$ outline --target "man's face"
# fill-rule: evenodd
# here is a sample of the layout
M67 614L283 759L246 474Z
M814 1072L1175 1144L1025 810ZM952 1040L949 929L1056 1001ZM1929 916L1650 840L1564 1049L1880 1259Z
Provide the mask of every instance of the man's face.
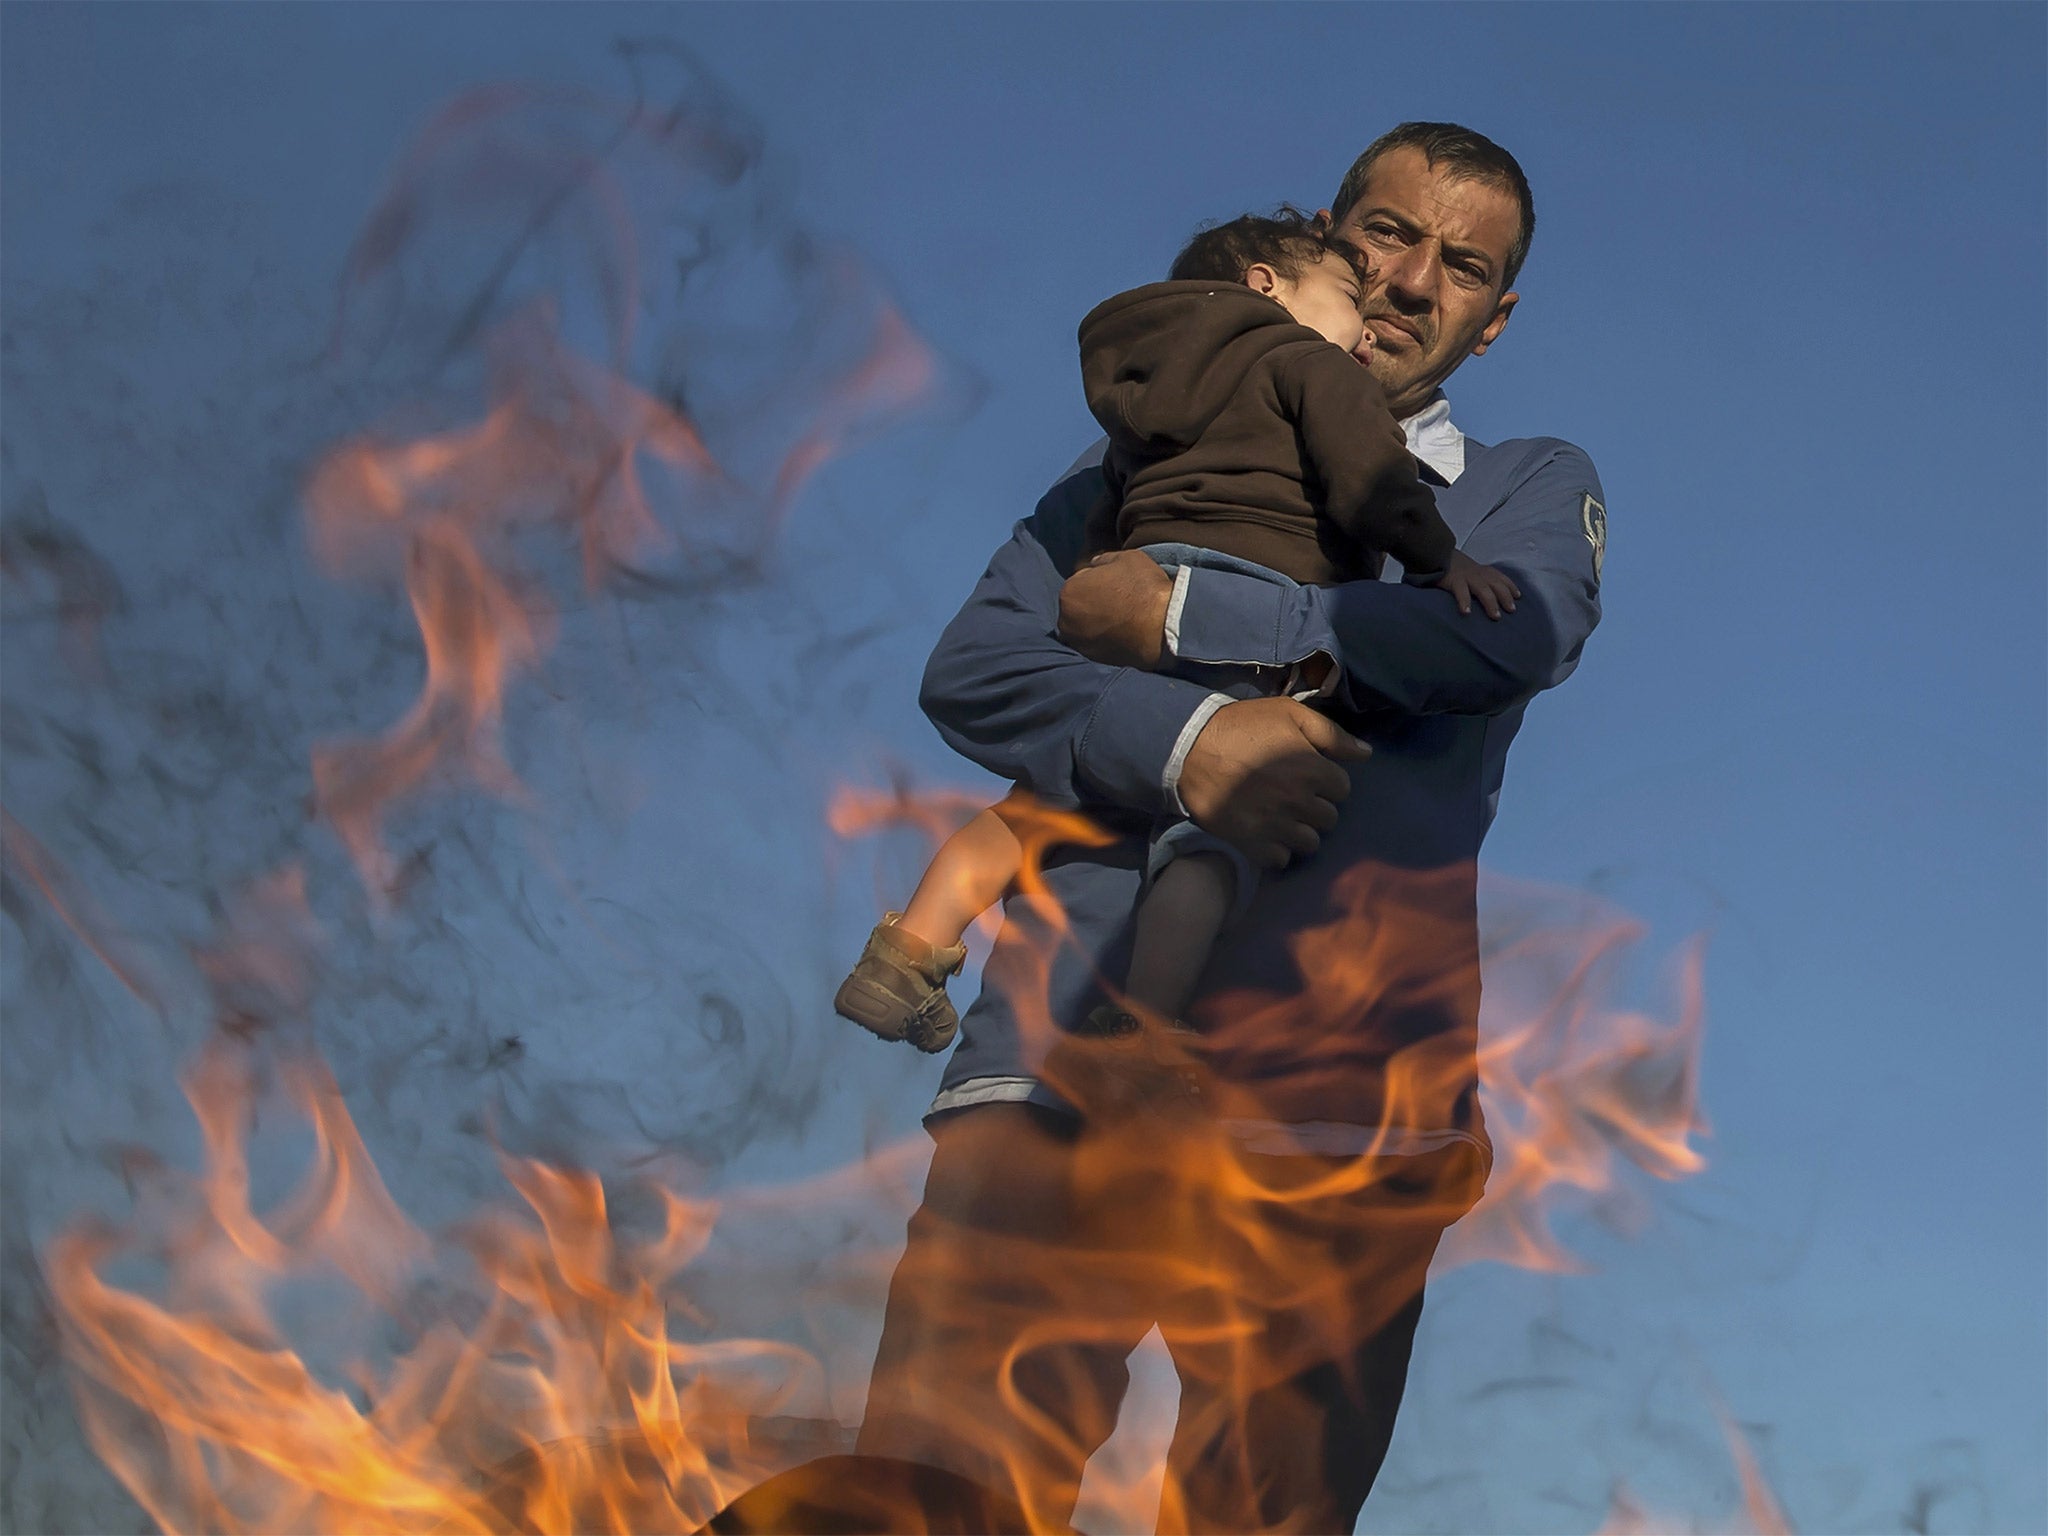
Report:
M1502 331L1518 295L1501 291L1509 251L1519 227L1519 210L1513 193L1488 182L1455 176L1448 166L1431 167L1421 149L1405 147L1387 153L1374 164L1363 197L1337 222L1336 233L1362 251L1371 269L1365 288L1364 312L1370 355L1361 354L1399 417L1417 412L1466 357L1483 353Z

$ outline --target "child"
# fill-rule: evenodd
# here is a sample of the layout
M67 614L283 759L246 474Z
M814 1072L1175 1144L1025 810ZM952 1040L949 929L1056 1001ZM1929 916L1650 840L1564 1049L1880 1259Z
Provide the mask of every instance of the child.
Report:
M1090 407L1111 439L1103 470L1108 491L1089 521L1088 552L1142 547L1170 572L1185 564L1221 565L1279 583L1334 583L1377 576L1386 554L1400 560L1407 582L1447 587L1463 606L1483 591L1508 608L1519 591L1505 574L1459 554L1372 375L1352 354L1364 335L1357 257L1300 212L1286 207L1270 218L1247 216L1198 234L1176 259L1169 280L1118 295L1097 306L1080 325L1083 378ZM836 1011L875 1033L935 1053L950 1043L958 1024L944 984L965 962L964 929L1007 890L1021 869L1023 849L1001 805L980 813L939 848L904 912L885 915L835 999ZM1138 909L1126 999L1159 1022L1175 1022L1188 1003L1217 932L1251 897L1257 877L1238 851L1183 820L1156 838ZM1220 690L1248 698L1283 690L1313 698L1335 679L1244 673ZM1088 1031L1115 1035L1138 1024L1118 1009L1097 1009Z

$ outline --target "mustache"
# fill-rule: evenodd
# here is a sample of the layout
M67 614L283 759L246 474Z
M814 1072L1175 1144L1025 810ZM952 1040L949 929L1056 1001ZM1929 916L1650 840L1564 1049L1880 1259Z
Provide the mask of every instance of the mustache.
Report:
M1430 345L1434 339L1434 329L1424 316L1406 314L1382 304L1367 306L1362 313L1365 320L1386 319L1410 331L1424 347Z

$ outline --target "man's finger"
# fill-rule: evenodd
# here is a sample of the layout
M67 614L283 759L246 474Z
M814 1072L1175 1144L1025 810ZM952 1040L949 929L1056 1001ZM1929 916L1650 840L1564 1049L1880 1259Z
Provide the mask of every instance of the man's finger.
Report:
M1340 765L1326 760L1311 765L1305 784L1315 802L1336 805L1348 798L1351 792L1350 777Z
M1314 854L1320 848L1321 838L1314 829L1303 823L1294 823L1285 830L1284 841L1293 855L1304 857Z
M1337 761L1362 761L1370 757L1372 752L1370 745L1345 731L1329 718L1303 706L1298 706L1297 727L1306 741L1325 757Z
M1248 857L1259 867L1269 870L1281 870L1286 868L1290 861L1289 851L1282 845L1274 842L1261 842L1246 850Z
M1301 814L1306 823L1320 832L1327 832L1334 829L1340 817L1334 802L1318 796L1312 798ZM1349 784L1347 778L1346 788L1348 792Z

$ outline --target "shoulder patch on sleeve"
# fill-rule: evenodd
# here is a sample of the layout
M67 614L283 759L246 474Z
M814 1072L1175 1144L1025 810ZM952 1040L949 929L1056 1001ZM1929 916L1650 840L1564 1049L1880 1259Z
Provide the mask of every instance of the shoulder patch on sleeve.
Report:
M1581 518L1582 530L1592 549L1594 571L1597 582L1602 576L1606 538L1606 509L1590 492L1582 493Z

